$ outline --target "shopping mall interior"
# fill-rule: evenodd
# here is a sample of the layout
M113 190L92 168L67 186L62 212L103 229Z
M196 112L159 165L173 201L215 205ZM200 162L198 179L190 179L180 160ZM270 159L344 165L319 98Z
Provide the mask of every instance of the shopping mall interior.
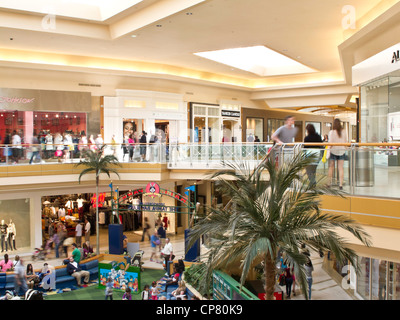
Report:
M102 251L108 251L108 225L120 219L131 242L140 241L145 217L153 226L158 218L166 219L167 232L183 257L185 231L189 226L192 207L179 206L186 201L199 204L198 211L213 206L224 206L228 200L219 195L209 174L222 169L222 161L249 161L254 165L259 164L273 144L272 136L290 114L294 116L297 133L293 142L305 149L306 126L312 124L322 138L328 135L335 119L339 119L347 135L343 188L347 197L322 196L321 208L324 212L352 217L371 235L372 245L367 247L345 232L340 234L358 255L362 271L358 274L350 273L346 263L326 254L321 258L317 252L313 257L318 273L319 285L314 286L316 299L359 300L400 300L400 192L399 188L400 170L400 46L400 1L396 0L282 0L144 0L94 1L88 0L18 1L0 0L0 221L16 226L16 251L7 251L12 258L16 254L27 257L48 238L47 216L60 218L59 210L64 209L63 217L70 216L69 234L73 237L76 220L88 217L92 225L96 226L96 177L90 174L78 179L81 169L75 166L83 158L80 147L82 135L88 138L86 144L96 145L99 136L121 163L118 174L102 175L99 182L100 246ZM145 188L154 182L163 193L156 197L150 193L131 193ZM319 162L317 172L320 177L328 176L328 163ZM115 215L115 193L124 198L118 205L122 216ZM17 152L9 147L16 132L20 138ZM138 145L130 150L125 144L130 136ZM135 210L135 199L148 206ZM347 277L351 287L343 288L342 281ZM147 255L144 259L148 265L157 267ZM386 266L383 275L380 266L383 262Z

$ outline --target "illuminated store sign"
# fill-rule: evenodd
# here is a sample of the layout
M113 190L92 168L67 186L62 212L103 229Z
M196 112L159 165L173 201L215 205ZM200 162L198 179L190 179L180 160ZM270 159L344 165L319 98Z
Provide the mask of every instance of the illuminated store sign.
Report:
M393 63L400 61L400 50L396 50L398 51L393 52L392 60L392 64Z
M221 110L221 116L228 117L240 117L240 111L233 111L225 110Z
M28 98L16 97L12 97L0 96L0 103L22 103L24 104L33 102L36 99L34 98Z

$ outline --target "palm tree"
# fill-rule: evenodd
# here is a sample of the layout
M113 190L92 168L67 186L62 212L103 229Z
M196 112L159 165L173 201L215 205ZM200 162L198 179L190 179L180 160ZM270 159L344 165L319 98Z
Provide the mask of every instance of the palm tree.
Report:
M257 264L263 265L266 295L266 300L273 300L277 273L277 264L280 253L285 253L287 260L287 264L294 267L296 282L300 283L306 298L308 289L304 266L309 258L301 253L301 245L306 243L313 251L330 250L340 260L346 259L359 271L356 253L346 246L345 241L335 232L335 228L345 229L356 237L365 245L369 246L369 235L354 221L347 217L322 213L319 208L321 194L331 194L339 196L344 194L324 187L322 181L310 185L302 173L306 167L316 159L305 153L297 155L278 168L269 157L259 167L252 171L247 164L228 164L227 168L211 175L210 178L216 179L217 190L230 201L231 205L221 209L211 207L207 209L208 214L201 217L189 234L188 249L205 234L210 239L207 253L200 257L204 261L203 280L203 289L207 292L212 270L228 268L239 261L241 269L241 285L243 285L250 270Z
M83 175L91 173L94 173L96 178L96 240L97 246L96 253L98 256L100 252L99 249L100 246L99 241L99 214L98 210L99 188L100 173L106 173L110 178L110 173L115 173L119 177L117 170L114 166L121 166L117 158L113 155L104 155L105 144L99 149L95 151L87 150L84 154L84 159L75 165L75 167L82 166L86 167L82 171L79 176L79 184Z

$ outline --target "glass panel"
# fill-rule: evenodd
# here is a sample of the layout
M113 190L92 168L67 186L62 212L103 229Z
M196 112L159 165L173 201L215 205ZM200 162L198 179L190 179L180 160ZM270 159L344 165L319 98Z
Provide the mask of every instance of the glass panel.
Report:
M389 77L389 98L388 121L388 141L400 141L400 77Z
M369 300L370 284L370 258L362 257L359 258L360 269L360 273L358 274L357 281L357 287L356 289L358 294L363 298L367 300Z
M390 262L389 265L389 269L388 290L388 300L400 300L400 264L398 263Z
M219 143L220 141L220 131L219 118L210 118L212 117L208 118L208 133L209 137L208 142L213 143Z
M206 119L205 117L195 117L194 120L194 124L193 141L196 142L205 142L208 135L205 131Z
M263 140L264 124L263 119L255 118L247 118L246 121L246 141L251 142L255 141L258 137L258 142L262 142Z
M30 220L30 199L14 199L12 200L0 200L0 212L1 218L0 223L4 222L5 225L10 225L12 222L15 226L15 248L14 246L14 242L12 242L13 248L22 249L24 248L29 249L31 245L30 240L31 233ZM2 239L2 249L7 244L3 241L7 241L7 238Z
M206 115L207 111L207 108L205 107L198 106L194 106L193 111L194 114L197 115Z
M388 132L388 120L389 101L388 78L384 78L366 85L361 88L361 104L360 108L361 112L361 142L381 142L387 140Z
M372 300L384 300L384 299L386 295L386 261L377 259L371 259L372 273L371 271L372 291Z
M220 109L218 108L210 108L212 107L208 108L208 115L211 116L217 116L217 118L220 114L219 115Z

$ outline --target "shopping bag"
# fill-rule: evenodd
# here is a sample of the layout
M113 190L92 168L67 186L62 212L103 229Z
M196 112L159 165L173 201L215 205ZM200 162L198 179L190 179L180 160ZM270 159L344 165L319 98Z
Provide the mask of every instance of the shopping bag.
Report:
M326 147L324 151L324 153L321 161L324 163L326 163L327 159L329 159L330 155L330 152L328 147Z
M55 156L58 157L62 156L62 150L56 150L55 152Z

